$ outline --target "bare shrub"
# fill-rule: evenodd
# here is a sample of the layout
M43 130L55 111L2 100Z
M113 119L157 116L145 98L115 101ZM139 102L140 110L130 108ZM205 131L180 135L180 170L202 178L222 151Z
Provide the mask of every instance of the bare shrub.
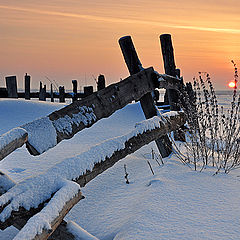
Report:
M209 74L204 72L199 72L199 76L194 78L193 91L191 95L187 92L186 87L181 95L181 104L187 116L188 122L187 139L184 144L185 154L182 154L176 144L176 155L185 163L195 168L193 169L202 171L206 166L212 166L217 168L216 173L222 170L226 173L240 166L240 124L239 120L240 114L240 96L237 97L237 87L234 88L232 96L231 106L227 111L223 107L219 107L215 91L212 83ZM238 73L236 65L232 60L234 67L234 80L236 85L238 78Z

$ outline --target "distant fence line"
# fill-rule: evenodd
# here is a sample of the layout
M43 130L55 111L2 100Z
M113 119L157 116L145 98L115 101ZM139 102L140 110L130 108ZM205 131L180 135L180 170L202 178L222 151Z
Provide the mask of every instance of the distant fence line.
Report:
M17 87L17 77L15 76L9 76L5 77L6 83L6 87L1 87L0 90L0 98L26 98L24 99L29 100L32 98L37 98L42 101L46 101L47 98L51 99L51 102L54 102L54 99L59 99L59 102L65 102L65 98L69 98L73 101L84 98L90 95L94 92L93 87L94 86L84 86L84 91L82 92L78 92L77 86L78 84L77 80L72 80L73 89L72 92L66 92L64 86L59 86L58 88L58 92L54 92L53 90L53 86L52 82L50 86L50 90L48 93L47 90L46 85L43 86L42 82L40 80L40 86L39 91L35 91L31 92L30 88L31 80L31 76L26 73L25 78L24 76L25 87L24 92L18 92ZM97 89L98 91L103 89L106 87L105 76L100 74L98 77L98 81L96 81L97 85Z

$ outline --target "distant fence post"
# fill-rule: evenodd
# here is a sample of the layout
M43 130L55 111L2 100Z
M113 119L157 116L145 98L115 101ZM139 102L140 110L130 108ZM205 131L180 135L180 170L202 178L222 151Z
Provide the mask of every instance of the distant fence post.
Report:
M131 75L135 74L141 71L142 67L142 65L137 55L134 45L130 36L126 36L119 39L119 43L125 60L126 64ZM147 120L148 119L154 116L157 116L157 112L152 95L151 93L146 93L140 100L141 106L145 116ZM170 140L167 135L164 136L156 140L156 143L160 153L163 156L161 157L165 157L169 156L172 151L172 145Z
M85 86L84 89L84 96L86 97L92 94L93 92L93 86Z
M53 89L52 82L50 87L51 89L50 88L51 93L50 91L51 102L55 102L54 101Z
M64 103L65 101L65 91L64 86L59 86L59 102Z
M18 98L17 87L17 81L16 76L8 76L4 79L6 79L6 85L9 99L10 98Z
M42 86L42 82L40 82L40 85L39 98L40 101L46 101L46 86L45 84L43 88Z
M42 82L40 80L40 87L39 94L41 92L42 88Z
M73 99L72 97L73 102L77 100L77 80L72 80L73 88Z
M46 91L46 85L44 85L43 92L43 100L46 101L46 93L47 89Z
M30 78L31 78L26 72L25 79L25 98L26 100L30 100Z
M164 34L160 35L160 38L162 53L164 65L165 73L171 76L176 77L176 76L181 73L178 70L176 71L173 48L172 43L171 35L169 34ZM171 111L172 110L180 110L179 103L179 95L177 91L172 89L167 89L166 92L166 96L167 94L170 106Z
M97 91L99 91L105 88L105 79L104 75L100 74L98 77L97 86Z

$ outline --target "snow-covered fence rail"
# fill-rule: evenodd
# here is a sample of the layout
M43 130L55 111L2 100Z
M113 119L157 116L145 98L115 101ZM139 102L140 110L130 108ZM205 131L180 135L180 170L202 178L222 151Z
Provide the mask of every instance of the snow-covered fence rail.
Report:
M28 136L27 132L25 129L18 127L20 128L15 128L0 136L0 160L1 160L18 148L22 146L27 142Z
M137 101L147 94L154 90L156 88L177 89L179 84L179 80L170 76L157 74L152 67L150 67L139 72L115 84L113 84L81 100L79 100L59 110L54 112L47 116L21 126L22 129L25 129L28 134L28 138L26 145L30 153L34 155L38 155L55 146L64 139L68 139L74 136L78 132L83 129L89 127L102 118L108 117L117 110L122 108L133 101ZM0 155L3 154L0 148ZM16 147L20 147L20 145L16 145Z
M46 239L60 223L63 216L74 204L68 205L69 201L75 203L82 198L76 183L83 186L107 169L123 158L139 149L143 146L176 129L185 123L185 116L183 112L171 112L161 116L156 116L135 125L135 129L129 133L123 136L108 140L91 148L87 151L76 157L66 159L48 170L47 172L23 181L9 189L0 199L0 228L3 229L10 225L14 225L20 228L25 225L15 238L15 240L22 239ZM31 219L27 222L30 217Z

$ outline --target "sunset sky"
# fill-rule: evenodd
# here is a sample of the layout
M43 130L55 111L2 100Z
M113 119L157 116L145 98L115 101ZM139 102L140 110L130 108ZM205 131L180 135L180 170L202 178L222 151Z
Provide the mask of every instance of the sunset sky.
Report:
M0 87L5 86L5 75L17 75L19 87L23 87L23 77L26 72L32 76L32 87L37 88L41 79L45 84L49 84L45 76L55 80L59 85L63 85L67 88L71 88L71 79L77 79L80 86L88 84L95 85L93 76L97 77L100 73L106 76L107 85L129 75L122 56L118 43L119 38L126 35L131 35L140 59L144 67L153 66L159 73L164 73L159 41L159 34L170 33L173 40L176 65L180 68L185 81L190 81L200 71L205 71L211 74L216 89L228 89L228 84L233 78L233 67L231 63L231 59L235 60L240 70L240 0L234 0L180 0L165 1L159 0L121 0L115 1L111 0L53 0L49 1L23 0L0 0Z

